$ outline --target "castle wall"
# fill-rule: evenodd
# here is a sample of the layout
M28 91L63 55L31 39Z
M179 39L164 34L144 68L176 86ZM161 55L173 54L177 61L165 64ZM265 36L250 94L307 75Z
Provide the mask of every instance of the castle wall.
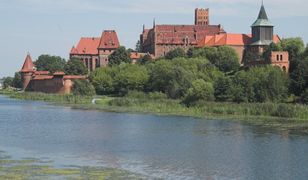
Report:
M72 91L71 90L73 83L72 84L71 80L62 80L64 79L60 77L56 77L52 79L36 80L31 80L31 81L27 89L27 91L31 91L47 93L58 94L68 94Z

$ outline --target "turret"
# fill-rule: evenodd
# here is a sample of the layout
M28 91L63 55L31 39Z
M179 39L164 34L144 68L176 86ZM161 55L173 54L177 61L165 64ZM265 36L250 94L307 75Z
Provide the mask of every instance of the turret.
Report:
M265 10L264 5L262 4L257 20L253 23L251 27L252 29L252 44L250 45L263 46L268 45L273 42L273 30L274 26L272 24L268 19L268 17Z
M23 85L22 89L25 90L26 90L32 78L32 76L34 72L35 71L33 62L31 57L30 54L27 54L27 55L22 68L20 72L21 72L22 75Z

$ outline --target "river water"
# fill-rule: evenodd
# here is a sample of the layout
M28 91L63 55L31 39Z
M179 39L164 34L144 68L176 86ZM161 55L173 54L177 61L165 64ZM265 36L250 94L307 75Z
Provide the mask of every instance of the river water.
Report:
M153 178L176 179L294 179L308 179L308 136L290 134L283 132L277 132L259 127L247 125L239 122L229 121L196 119L187 117L142 115L123 113L114 113L94 111L76 110L66 107L50 105L40 102L13 100L0 95L0 150L4 151L18 159L31 157L55 161L55 165L60 167L69 166L97 166L117 168L145 175Z

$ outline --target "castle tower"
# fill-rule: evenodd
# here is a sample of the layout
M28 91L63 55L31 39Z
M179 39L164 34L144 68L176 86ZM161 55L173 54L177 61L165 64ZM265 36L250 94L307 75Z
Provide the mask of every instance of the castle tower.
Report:
M256 46L260 53L264 52L262 51L263 47L269 45L273 42L273 31L274 27L270 21L269 21L263 4L262 4L257 20L253 23L251 27L252 29L252 46Z
M20 72L21 72L22 76L23 84L23 88L21 89L26 90L32 78L32 76L35 70L34 69L34 65L31 57L29 53L28 55L27 55L22 68Z
M200 25L204 26L209 25L209 9L202 9L196 8L195 11L195 25Z

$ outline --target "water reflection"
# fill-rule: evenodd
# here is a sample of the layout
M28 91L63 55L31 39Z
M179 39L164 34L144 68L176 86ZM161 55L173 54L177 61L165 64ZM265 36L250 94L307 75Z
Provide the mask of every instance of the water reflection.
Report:
M286 131L278 133L269 129L264 129L257 126L250 126L237 122L213 120L205 120L182 117L168 117L148 115L140 115L120 113L107 113L95 111L89 111L73 110L69 108L52 106L37 102L10 100L0 96L0 148L18 157L34 157L54 160L58 166L83 165L90 166L103 166L124 169L158 178L177 179L306 179L308 175L308 157L305 152L308 148L308 141L307 136L295 136Z

